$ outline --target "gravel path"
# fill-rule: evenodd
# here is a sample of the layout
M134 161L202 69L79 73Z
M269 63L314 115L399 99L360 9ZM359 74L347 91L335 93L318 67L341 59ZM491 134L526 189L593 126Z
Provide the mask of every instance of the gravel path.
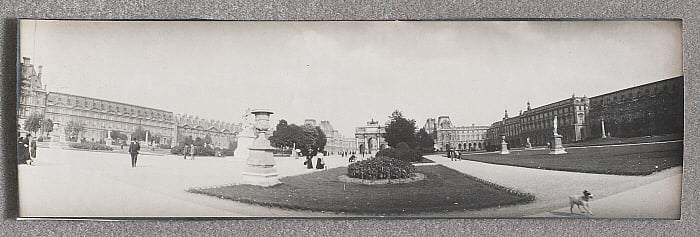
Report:
M681 182L672 180L679 180L682 172L681 167L672 168L647 176L625 176L581 173L545 170L490 164L466 160L454 161L440 155L426 156L437 163L476 177L508 187L515 188L520 191L534 194L537 200L533 203L505 208L495 208L477 211L469 214L472 216L496 217L511 216L564 216L566 215L542 214L554 210L565 208L568 214L568 196L581 194L583 190L588 190L597 198L591 205L596 206L597 200L609 202L606 197L621 200L616 202L624 202L624 196L614 196L618 194L636 188L651 184L657 181L669 179L668 185L663 186L655 185L641 190L646 192L643 196L650 198L656 197L663 200L670 199L669 203L664 201L662 206L669 207L665 204L676 202L679 207ZM648 207L629 208L620 206L619 208L613 205L607 212L595 215L598 217L650 217L677 218L680 212L680 207L673 210L665 210L662 214L654 213L640 214L647 212L638 210ZM664 195L653 195L664 191ZM646 203L654 204L653 200Z

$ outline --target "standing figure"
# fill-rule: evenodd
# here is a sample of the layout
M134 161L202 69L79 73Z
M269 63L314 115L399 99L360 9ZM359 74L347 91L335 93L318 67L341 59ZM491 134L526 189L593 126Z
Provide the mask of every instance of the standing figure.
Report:
M27 164L27 160L28 144L27 146L24 142L24 138L20 137L19 136L17 143L17 161L18 165L23 164Z
M24 155L26 163L27 164L32 165L33 162L32 157L32 151L31 144L32 138L31 134L28 133L23 140L23 144L25 152Z
M305 165L307 166L307 169L313 169L313 165L312 161L313 153L312 149L309 149L307 154L306 157Z
M187 157L189 152L189 146L185 144L183 148L184 159L185 161Z
M458 161L461 160L461 153L457 150L455 150L455 157Z
M195 152L195 147L193 143L192 145L191 143L190 148L189 150L191 159L194 160Z
M136 167L137 159L138 154L140 149L140 144L132 140L132 141L129 147L129 152L131 156L131 159L132 167Z
M324 156L323 152L318 152L318 156L317 160L316 169L324 169L325 167Z
M30 152L30 158L32 161L33 163L34 158L38 157L37 156L36 154L37 148L37 143L36 139L31 139L30 146L29 144Z

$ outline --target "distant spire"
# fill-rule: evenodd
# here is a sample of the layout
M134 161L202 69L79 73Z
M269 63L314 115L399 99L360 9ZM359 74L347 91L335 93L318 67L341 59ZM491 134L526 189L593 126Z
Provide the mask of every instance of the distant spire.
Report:
M506 108L504 118L508 118L508 112Z
M529 101L527 103L527 109L528 111L531 110L531 105Z

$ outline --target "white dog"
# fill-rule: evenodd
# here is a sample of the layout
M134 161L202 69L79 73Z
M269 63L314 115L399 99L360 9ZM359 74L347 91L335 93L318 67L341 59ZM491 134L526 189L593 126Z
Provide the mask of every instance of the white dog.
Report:
M586 213L580 209L582 208L591 215L593 215L592 211L590 209L589 204L589 200L593 199L593 195L589 192L587 190L583 190L583 195L577 195L569 196L570 206L570 211L573 215L573 208L575 204L581 212Z

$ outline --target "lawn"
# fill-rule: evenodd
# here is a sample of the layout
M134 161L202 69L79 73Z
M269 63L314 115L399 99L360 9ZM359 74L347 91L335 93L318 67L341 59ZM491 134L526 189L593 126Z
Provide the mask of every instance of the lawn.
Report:
M384 215L392 215L460 211L526 203L534 200L534 196L517 192L508 188L485 182L440 165L417 167L417 171L426 175L426 180L403 184L368 185L340 182L337 177L347 173L347 167L342 167L296 176L281 178L282 184L271 187L264 187L248 185L235 185L215 188L193 189L188 191L253 204L282 208L318 211Z
M564 146L572 147L593 146L600 145L623 144L643 143L654 142L668 141L677 140L683 140L683 134L669 134L667 135L656 135L652 137L636 137L626 138L610 137L603 139L599 138L590 140L566 144Z
M549 150L511 151L511 155L502 155L494 153L470 155L462 156L462 159L490 163L542 169L591 173L623 175L648 175L665 169L682 165L683 142L670 143L628 146L596 147L575 148L567 149L568 154L554 155L548 155Z

